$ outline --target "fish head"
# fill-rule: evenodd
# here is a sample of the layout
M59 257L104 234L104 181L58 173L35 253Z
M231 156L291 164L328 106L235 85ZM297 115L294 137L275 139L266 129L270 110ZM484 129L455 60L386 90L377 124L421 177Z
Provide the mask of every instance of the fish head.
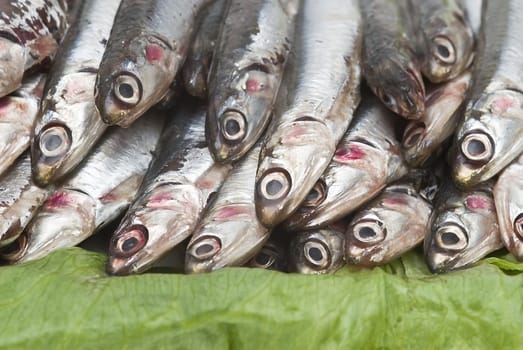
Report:
M3 31L0 31L0 97L4 96L16 90L21 85L25 69L26 53L23 46L18 41L15 36Z
M269 240L265 244L261 249L247 264L247 266L257 268L272 270L282 271L286 271L286 260L285 252L281 245Z
M504 90L484 95L468 109L464 120L457 132L454 146L451 152L452 175L457 184L464 187L470 187L491 178L505 167L523 151L523 124L520 119L523 112L523 95L514 91Z
M427 93L425 103L425 110L422 117L419 121L412 121L407 124L403 135L402 148L405 159L411 166L416 167L423 165L443 142L452 135L462 112L459 108L463 103L467 91L470 85L471 79L471 74L467 72L457 78L442 85L438 85Z
M45 186L56 181L61 178L81 162L90 149L87 145L93 145L106 127L104 123L100 122L98 114L92 101L92 89L95 77L93 73L75 73L62 80L52 95L60 97L56 98L46 98L42 103L41 111L34 128L34 134L31 144L31 158L34 181L41 186Z
M269 237L269 230L256 221L256 215L251 204L245 205L236 204L217 208L212 221L203 223L195 232L186 250L185 269L186 273L195 273L210 272L228 266L241 266L251 259L261 248Z
M170 85L174 79L177 64L179 60L173 52L172 48L167 39L158 36L140 35L125 44L115 57L111 57L100 65L95 88L95 102L103 121L110 125L116 125L127 127L163 97L168 91Z
M206 125L206 134L209 141L209 147L217 161L230 161L239 159L252 147L265 130L269 122L273 104L279 84L278 83L277 76L268 65L256 63L236 72L227 86L222 86L219 81L217 88L212 89Z
M443 206L437 208L430 232L424 243L424 256L430 270L434 273L441 273L466 267L474 263L492 251L499 249L502 245L500 237L494 202L491 194L481 191L472 191L462 195L450 197Z
M58 249L75 246L87 238L96 229L95 218L96 204L92 198L84 193L72 190L64 189L53 193L44 204L28 226L27 226L22 235L24 236L18 243L19 247L16 253L12 252L12 256L3 258L11 262L22 262L40 258Z
M303 274L320 274L333 273L345 264L344 257L344 238L343 231L335 229L328 228L302 232L298 232L290 244L289 253L289 270Z
M255 203L258 217L265 226L272 227L280 223L296 210L300 204L307 196L327 166L335 151L335 146L332 133L325 123L311 117L302 117L281 126L274 134L272 140L277 140L275 144L267 144L262 149L256 177Z
M197 222L202 206L201 192L193 186L179 183L167 183L152 189L138 202L143 204L138 207L132 207L111 238L109 249L109 257L106 267L107 272L112 275L128 275L145 271L170 250L192 234Z
M428 22L424 27L424 31L426 47L425 51L427 56L422 61L422 71L432 82L437 83L445 81L454 78L471 64L474 58L475 35L460 11L445 12L440 16L432 16L433 20Z
M523 155L517 161L505 168L499 177L494 188L494 192L495 206L497 211L501 237L509 252L519 260L523 260Z
M375 200L354 216L345 234L345 259L350 263L368 267L386 263L398 257L405 252L411 249L422 241L428 229L430 215L433 207L427 202L410 186L401 186L390 186Z

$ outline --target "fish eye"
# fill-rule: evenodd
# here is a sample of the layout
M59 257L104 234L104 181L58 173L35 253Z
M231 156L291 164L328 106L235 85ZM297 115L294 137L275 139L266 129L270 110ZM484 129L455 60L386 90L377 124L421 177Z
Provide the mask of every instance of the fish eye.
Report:
M286 196L290 189L291 185L290 177L287 171L281 168L275 168L271 169L264 174L258 182L258 193L264 198L268 200L279 200Z
M29 241L26 233L24 232L13 242L3 248L0 254L2 259L10 262L14 262L20 259L25 253L27 249Z
M461 151L464 157L470 161L485 164L490 161L494 154L494 143L491 139L490 136L483 132L479 131L474 131L464 136L462 143L461 144Z
M71 146L71 142L70 131L66 126L53 124L55 125L49 125L44 128L40 133L38 144L41 154L46 157L57 157L62 156L69 150Z
M383 241L386 237L386 229L381 221L374 219L363 219L358 222L353 226L352 230L352 234L355 239L362 243L374 244Z
M193 243L191 245L188 249L189 254L195 258L201 260L205 260L210 258L217 254L221 249L221 241L217 237L211 236L202 236L197 240Z
M425 125L421 123L411 123L406 127L403 138L403 142L402 142L404 147L407 148L415 146L421 140L423 135L425 132Z
M251 265L255 267L264 268L264 269L268 269L274 265L276 259L275 254L272 250L264 248L255 256Z
M116 77L113 89L113 93L118 100L123 103L132 106L138 104L141 98L141 85L136 77L126 74L122 74Z
M523 213L520 213L516 218L514 221L514 225L513 226L515 233L521 237L523 237Z
M143 225L136 224L138 225L132 225L125 229L123 232L116 235L111 239L110 248L110 254L116 257L121 258L127 258L135 254L144 247L148 240L148 232L147 228Z
M384 104L389 108L392 109L396 108L397 103L395 99L391 95L384 93L381 94L381 99Z
M246 127L247 125L245 117L242 113L233 110L229 110L224 113L220 119L221 121L221 132L225 140L232 142L241 141L245 137L246 133Z
M315 207L322 203L325 199L327 194L326 185L323 180L319 179L315 184L314 187L310 190L305 199L303 203L303 206L308 207Z
M317 240L310 240L305 243L303 247L303 252L306 263L315 269L324 269L328 267L330 263L331 259L328 247L322 242Z
M441 248L447 250L451 250L458 251L462 250L466 248L468 244L468 237L464 230L460 227L454 224L448 224L450 225L443 226L437 229L435 236L435 243Z
M433 53L436 59L440 61L445 64L454 64L456 61L456 55L454 46L450 40L446 37L442 36L438 36L433 39L434 48Z

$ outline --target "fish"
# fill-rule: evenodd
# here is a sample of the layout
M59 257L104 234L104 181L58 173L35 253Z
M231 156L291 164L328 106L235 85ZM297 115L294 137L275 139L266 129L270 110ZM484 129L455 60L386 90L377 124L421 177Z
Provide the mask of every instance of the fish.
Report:
M492 180L466 190L460 190L449 180L439 192L436 201L434 215L429 233L424 241L424 257L430 271L434 273L442 273L467 267L475 263L488 254L499 249L503 246L500 236L496 210L492 190L494 184Z
M45 74L38 73L25 79L21 87L16 91L7 96L0 98L0 175L3 174L30 145L33 125L39 110L41 100L46 76Z
M523 149L523 62L520 58L523 54L523 41L520 40L519 33L523 26L523 3L516 1L506 1L498 3L489 3L486 7L482 31L483 35L479 40L474 74L474 81L463 118L457 129L449 155L453 179L461 188L470 188L492 178L521 154Z
M227 0L215 0L201 13L202 19L199 25L181 70L182 81L186 91L192 96L204 99L208 99L208 77L213 56L216 46L224 11L228 4Z
M283 75L294 33L294 22L299 1L295 0L278 1L274 0L252 0L247 2L240 0L230 0L218 40L209 75L209 105L206 124L206 134L209 141L209 147L217 161L233 161L242 157L259 139L269 123L275 101Z
M270 236L270 230L258 220L255 209L254 194L255 177L261 144L257 143L233 168L214 197L207 206L205 212L193 234L186 250L185 259L185 273L197 273L210 272L228 266L241 266L251 259L263 246Z
M288 58L287 68L281 85L272 120L263 142L256 178L256 211L261 222L268 227L273 227L282 222L298 208L328 166L335 152L336 146L349 126L354 112L360 100L360 80L359 57L361 42L361 19L357 2L337 0L321 1L305 0L297 17L296 31L293 46Z
M214 196L231 169L232 164L216 163L207 147L205 135L205 127L206 106L193 101L177 108L175 114L171 117L159 143L157 154L146 175L137 197L112 235L109 245L109 257L106 267L107 272L112 275L126 275L145 271L174 247L178 245L193 233L209 199Z
M504 245L510 253L520 261L523 261L523 153L512 163L502 171L496 181L493 191L495 206L497 214L500 235Z
M281 238L276 236L283 232L276 232L272 231L270 239L265 243L261 249L246 265L247 267L271 270L283 272L287 272L287 257L285 244Z
M124 212L136 194L151 160L163 127L163 114L150 114L148 120L137 123L129 128L113 128L103 136L98 144L77 169L58 187L50 195L40 208L29 225L25 229L15 246L19 249L12 249L8 255L1 258L13 264L39 259L58 249L75 246L90 236Z
M86 0L82 2L78 20L71 27L62 45L56 55L55 62L49 74L44 89L40 112L36 119L31 146L32 172L35 183L42 186L61 180L80 163L105 131L107 127L101 120L95 105L93 92L98 69L118 6L119 1Z
M32 181L31 174L31 165L29 152L25 152L16 160L0 178L0 247L4 247L15 241L22 233L25 227L36 213L38 209L48 197L52 189L52 185L47 188L42 188L38 186Z
M366 267L371 267L385 264L397 258L421 243L430 229L430 220L434 208L432 202L438 190L438 180L426 171L414 170L403 178L389 185L377 198L366 204L354 214L345 233L345 258L348 263Z
M289 272L296 272L302 274L326 274L333 273L345 265L344 254L345 241L344 232L347 224L342 222L318 229L296 232L294 238L291 240L288 255Z
M122 0L118 11L96 79L95 100L102 119L106 124L127 127L163 98L187 55L198 12L211 1L209 0L166 1L160 0Z
M395 133L395 127L398 118L389 110L369 91L364 91L362 101L355 113L355 117L348 130L339 143L330 164L297 210L284 222L284 226L291 231L307 229L315 229L343 218L380 193L388 183L395 181L407 174L408 169L400 150L400 145Z
M435 85L427 91L425 106L425 110L422 117L419 121L412 121L408 123L403 134L402 143L402 152L406 161L410 167L421 167L427 164L444 144L451 138L463 114L466 96L470 86L472 77L469 71L451 80L441 84Z
M49 61L53 58L71 22L76 16L76 10L80 1L54 0L13 0L0 2L0 97L5 96L21 87L25 72Z
M468 22L467 12L462 0L427 0L419 3L415 7L415 14L421 38L419 52L420 52L421 70L424 76L434 83L441 83L455 78L463 73L473 63L475 50L475 34L472 27Z
M389 109L407 119L420 119L424 110L425 88L421 72L421 64L417 57L415 39L410 29L411 25L409 19L411 15L407 12L409 8L408 0L360 0L360 4L363 21L363 36L361 54L361 64L362 74L371 89Z

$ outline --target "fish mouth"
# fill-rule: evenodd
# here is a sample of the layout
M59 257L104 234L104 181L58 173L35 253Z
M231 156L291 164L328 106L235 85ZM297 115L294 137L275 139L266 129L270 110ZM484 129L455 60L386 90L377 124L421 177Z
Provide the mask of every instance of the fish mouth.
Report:
M410 149L415 147L419 145L423 141L426 131L426 127L424 123L417 122L413 122L408 124L404 132L402 144L405 149Z

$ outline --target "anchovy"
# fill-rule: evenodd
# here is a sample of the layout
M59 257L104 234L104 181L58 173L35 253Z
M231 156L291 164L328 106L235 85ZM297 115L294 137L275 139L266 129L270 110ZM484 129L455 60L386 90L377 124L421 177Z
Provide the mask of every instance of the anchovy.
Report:
M208 76L220 29L225 9L228 5L227 0L214 0L202 13L202 19L188 52L187 56L181 71L182 78L185 89L190 95L203 99L207 99L208 95Z
M0 179L0 247L4 247L17 239L31 219L36 213L38 209L47 198L52 188L41 188L34 184L31 178L31 174L30 157L27 151L4 173Z
M0 98L0 174L3 174L12 163L29 147L33 125L39 110L45 79L45 74L37 74L26 79L18 90L10 95Z
M70 29L59 51L45 86L41 110L36 120L31 148L31 152L34 181L42 187L62 178L75 167L86 155L108 126L101 121L95 106L93 93L97 71L105 48L106 39L110 32L119 1L86 0L82 2L78 19Z
M127 129L119 128L112 129L107 133L84 161L59 188L52 193L25 230L17 251L4 258L12 263L38 259L58 249L77 245L102 227L123 213L136 194L151 160L163 126L163 116L150 114L148 120L136 124Z
M500 249L503 245L500 237L498 224L492 191L493 182L487 182L469 190L459 191L450 180L437 196L435 210L435 218L432 224L431 229L424 242L424 256L430 270L434 273L439 273L466 267L476 262L491 252Z
M505 246L509 251L513 255L519 260L523 260L523 153L518 159L502 171L495 185L493 192L500 230L501 238Z
M261 249L246 265L246 266L254 268L258 268L283 272L287 272L287 256L285 246L283 241L278 237L274 235L280 232L273 232L269 240L265 243Z
M187 248L185 262L185 272L190 273L210 272L228 266L241 266L251 259L262 247L269 237L270 231L257 219L254 201L254 191L256 167L258 163L260 144L258 144L234 167L212 202L208 206L204 215L195 231Z
M345 265L344 254L344 248L345 244L344 231L346 227L346 223L337 223L325 228L308 231L304 231L296 232L295 236L290 244L288 263L290 272L297 272L303 274L322 274L333 273Z
M206 111L202 106L190 104L179 108L160 139L158 153L150 167L137 197L111 238L109 252L109 260L106 268L108 273L119 275L143 272L170 250L192 234L210 197L215 194L230 170L230 165L216 163L207 147L204 130Z
M107 124L127 127L161 99L165 95L188 51L197 14L210 0L167 1L163 0L123 0L118 10L97 77L95 94L96 104L102 119Z
M286 219L301 203L325 170L335 152L335 148L347 129L360 99L359 86L360 79L359 58L361 39L361 19L356 1L333 0L325 1L305 0L298 18L295 41L280 90L274 114L260 157L260 161L256 177L256 208L258 216L264 225L272 227Z
M433 209L432 201L438 188L437 180L424 171L414 171L402 179L390 185L375 199L368 203L355 214L351 221L345 234L345 257L348 263L356 264L361 266L370 267L387 263L407 252L422 242L430 227L430 220Z
M341 219L378 194L389 183L399 179L407 173L407 168L400 151L400 146L395 133L395 117L392 112L385 108L379 100L368 91L356 112L354 120L349 129L338 145L333 158L325 171L299 208L285 223L287 229L292 230L317 228Z
M1 2L0 7L0 98L16 90L21 86L24 73L31 68L36 66L53 57L68 27L69 21L74 19L78 1L54 0L12 0Z
M415 15L420 32L421 40L420 48L421 72L433 83L443 82L455 78L463 72L471 65L474 58L475 40L475 34L472 27L468 22L467 14L462 0L424 0L415 6Z
M247 2L242 0L231 0L225 15L225 21L221 29L209 79L209 106L206 125L206 134L209 141L209 147L218 161L230 161L239 159L255 144L267 127L282 78L294 32L294 21L299 0L252 0Z
M523 43L519 34L523 28L523 2L510 0L497 3L489 2L486 11L482 31L484 35L483 40L479 40L479 45L474 82L463 120L458 127L451 155L452 175L457 184L463 187L471 187L493 177L523 152L523 60Z
M462 115L463 108L460 108L463 104L471 82L471 76L470 72L466 72L460 76L441 85L437 85L432 89L427 92L425 104L425 111L422 117L419 121L411 121L406 127L403 135L402 146L403 155L411 167L419 167L424 165L453 134Z
M407 12L409 8L406 0L359 0L363 18L363 38L361 58L362 73L368 85L386 106L394 112L408 119L419 119L424 111L425 88L420 70L420 63L416 56L414 38L410 29L411 25L409 21L411 14Z

